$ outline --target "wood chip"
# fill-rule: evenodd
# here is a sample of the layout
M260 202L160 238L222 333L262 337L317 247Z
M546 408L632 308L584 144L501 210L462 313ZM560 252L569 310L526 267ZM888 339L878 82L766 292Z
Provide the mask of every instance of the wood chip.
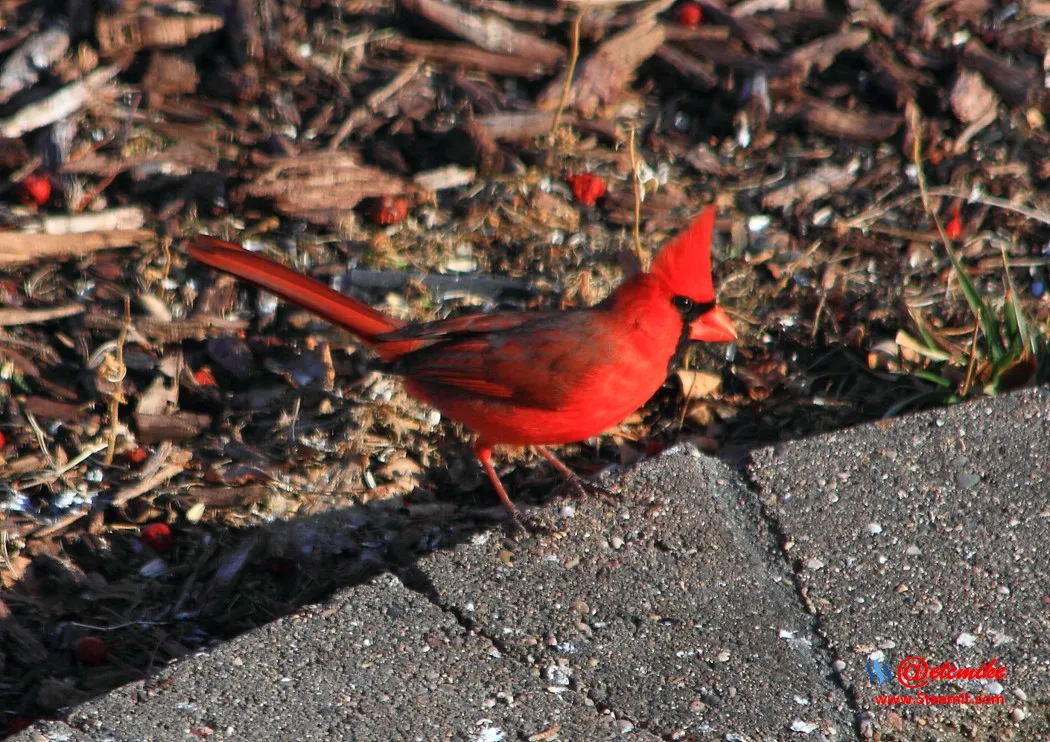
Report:
M449 67L461 67L495 74L515 77L534 78L547 74L548 68L535 60L514 55L486 51L470 44L422 41L411 39L402 39L391 42L390 47L409 57L420 57L433 64Z
M211 422L211 416L189 412L177 412L169 415L143 414L135 413L134 418L140 443L149 444L164 441L182 441L191 439L199 435Z
M82 304L68 304L59 306L36 309L0 309L0 326L13 326L39 323L83 313L85 309Z
M411 182L378 168L361 164L358 157L351 153L336 153L324 151L278 159L271 168L234 192L233 197L237 201L248 197L272 199L276 208L283 213L322 224L337 225L346 217L346 213L366 198L410 193L418 189Z
M17 137L67 118L86 106L104 103L109 96L106 92L107 86L120 71L119 66L109 66L95 70L81 80L71 84L40 100L23 107L9 118L0 121L0 136L9 137Z
M32 35L16 50L7 57L0 72L0 103L5 103L18 93L36 84L42 72L48 69L64 55L69 46L70 38L69 32L64 26L56 24L39 33Z
M1020 106L1026 104L1041 89L1039 73L1035 70L1009 61L992 53L978 39L971 39L963 48L961 59L966 66L981 73L985 82L989 85L1011 106Z
M600 106L613 104L621 99L633 79L636 68L643 62L653 56L665 39L663 26L650 19L620 33L601 44L596 51L581 63L576 79L570 88L566 106L589 118L594 116ZM560 104L565 85L564 71L542 92L537 100L537 108L544 111L552 111Z
M831 164L825 164L805 176L767 194L762 200L763 207L772 209L794 207L796 211L801 211L814 201L823 197L832 192L843 192L857 179L851 167L841 167Z
M87 414L87 406L79 404L66 403L60 402L36 395L31 395L26 400L24 404L25 411L41 419L48 420L60 420L66 422L74 422L83 420Z
M82 256L96 251L114 248L124 248L137 246L155 239L155 233L149 229L131 229L77 234L38 234L0 230L0 244L4 245L0 253L0 266L9 267L37 261L56 260Z
M549 72L566 57L566 50L558 44L535 35L518 30L510 23L494 15L480 15L461 10L453 4L431 0L399 0L403 8L424 18L447 31L464 39L487 51L517 56L534 62Z
M183 471L186 467L181 463L176 462L165 465L158 471L136 483L118 490L111 499L112 506L119 507L133 499L149 492Z
M995 93L984 81L981 75L973 70L963 69L959 73L950 93L950 102L953 113L962 123L969 124L987 117L990 110L994 119L999 103L999 98Z
M413 176L413 181L421 188L434 192L451 189L468 185L474 182L477 172L472 168L463 168L454 164L419 173Z
M203 340L212 336L242 331L248 328L249 322L242 320L231 320L210 316L201 316L191 319L166 322L148 318L136 318L133 323L134 329L142 335L155 341L163 343L175 343L190 339ZM84 325L90 329L99 329L119 331L123 324L122 318L97 311L91 311L84 316Z
M688 400L693 400L708 397L720 391L722 384L722 374L699 370L679 369L676 374L681 386L683 397Z
M45 217L40 223L41 230L47 235L63 235L101 232L138 230L145 225L146 217L142 207L129 206L82 214Z
M225 25L220 16L202 14L189 16L130 14L108 15L99 13L95 29L102 57L113 58L147 48L169 48L185 46L192 38L219 30Z
M520 112L502 112L483 115L476 118L476 124L495 140L525 141L549 133L553 122L553 113L544 111L524 111ZM571 124L574 119L563 117L563 123Z
M802 120L810 130L830 137L858 141L878 142L887 140L895 134L903 120L901 116L881 114L871 114L855 110L847 110L823 100L812 99L792 106L777 114L777 120Z

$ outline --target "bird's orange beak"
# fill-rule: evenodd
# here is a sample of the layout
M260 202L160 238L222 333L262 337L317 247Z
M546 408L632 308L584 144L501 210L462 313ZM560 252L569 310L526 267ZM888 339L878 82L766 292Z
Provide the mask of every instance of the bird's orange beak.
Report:
M689 338L694 341L711 342L732 342L737 338L737 334L730 318L720 307L716 306L691 323Z

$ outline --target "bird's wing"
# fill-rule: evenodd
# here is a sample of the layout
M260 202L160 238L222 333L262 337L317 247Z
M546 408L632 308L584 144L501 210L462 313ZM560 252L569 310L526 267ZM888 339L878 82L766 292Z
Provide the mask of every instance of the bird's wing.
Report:
M402 356L389 369L427 387L437 394L466 394L511 402L525 407L559 409L571 389L597 367L612 360L602 344L592 337L596 324L591 316L594 310L582 310L576 312L476 315L400 330L385 337L399 340L402 333L411 332L415 338L433 340L432 344Z
M383 335L380 340L384 342L412 340L425 340L440 341L458 337L511 329L530 322L535 322L556 315L555 312L516 311L512 312L497 312L486 314L471 314L428 322L408 325Z

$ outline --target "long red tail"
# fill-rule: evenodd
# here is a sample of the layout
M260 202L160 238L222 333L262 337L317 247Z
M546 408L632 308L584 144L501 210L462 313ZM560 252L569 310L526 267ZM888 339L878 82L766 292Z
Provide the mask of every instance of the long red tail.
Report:
M228 273L304 308L333 323L348 329L382 356L387 355L375 337L402 327L405 323L380 312L361 302L338 292L273 260L246 250L236 244L208 236L198 236L191 241L188 248L192 258L216 269ZM389 354L396 357L396 351Z

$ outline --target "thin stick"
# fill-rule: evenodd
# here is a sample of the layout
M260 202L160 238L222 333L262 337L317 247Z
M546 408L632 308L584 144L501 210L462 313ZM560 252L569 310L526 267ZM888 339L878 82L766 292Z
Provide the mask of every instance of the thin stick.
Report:
M571 88L579 55L579 46L582 20L584 12L582 7L578 13L573 27L573 31L570 54L565 82L559 102L553 116L550 134L552 140L559 126L563 111L567 103Z
M84 461L91 456L106 448L107 444L97 442L89 445L79 452L77 456L66 464L45 475L38 476L20 485L22 487L29 488L55 481L59 477L78 466Z
M642 266L646 267L643 258L643 253L640 234L641 206L642 200L640 176L639 178L635 144L635 130L633 126L629 130L629 138L628 142L630 163L632 171L632 179L634 198L634 213L633 236L636 254Z
M124 294L124 320L118 336L116 352L116 367L113 382L116 386L111 396L109 408L110 426L104 463L108 466L112 464L119 427L119 406L125 400L122 391L126 368L123 361L123 351L131 321L130 302L130 295Z

